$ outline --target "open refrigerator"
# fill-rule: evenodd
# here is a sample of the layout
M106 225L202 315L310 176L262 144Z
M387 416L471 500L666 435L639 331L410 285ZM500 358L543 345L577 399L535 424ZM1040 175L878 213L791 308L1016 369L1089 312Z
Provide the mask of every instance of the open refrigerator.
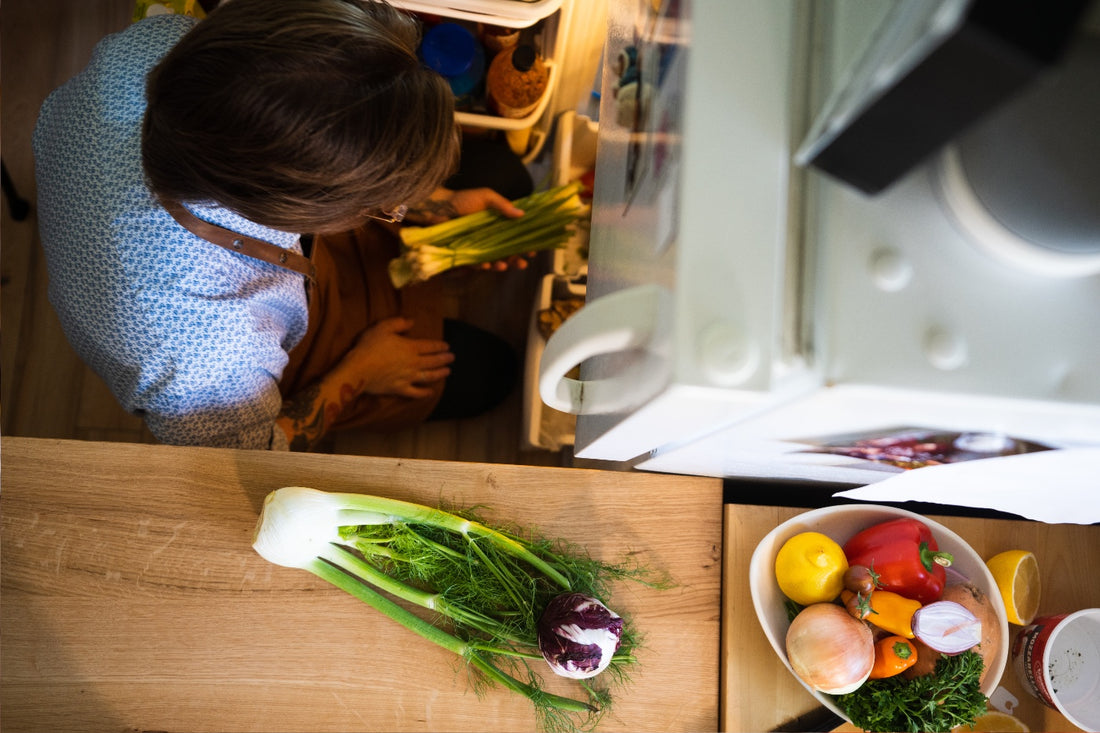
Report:
M548 71L547 87L533 110L520 118L506 118L480 108L456 111L456 120L460 126L475 130L499 131L520 141L517 152L525 162L530 162L539 156L551 130L553 115L551 104L567 66L569 27L573 0L393 0L392 4L408 11L421 14L427 20L456 23L476 34L479 24L518 29L526 42L531 42L542 56Z
M576 415L544 404L539 394L539 370L546 343L556 330L584 305L587 297L588 255L590 239L590 221L579 221L568 243L553 251L548 273L543 276L531 308L524 364L522 425L521 448L526 449L558 451L575 445ZM555 122L550 163L549 186L553 187L579 181L590 190L595 168L599 128L599 122L571 109L561 113Z
M467 134L503 134L543 187L560 186L586 177L589 188L596 158L599 123L589 115L594 97L593 81L598 77L604 49L608 0L390 0L394 5L419 15L428 29L438 23L457 23L476 34L482 25L519 30L521 41L535 45L549 72L549 83L534 109L521 118L504 118L482 108L456 110L456 121ZM588 226L584 221L565 247L554 251L548 261L540 260L548 269L532 302L520 306L529 308L530 318L525 365L521 449L558 450L574 442L576 416L551 409L540 400L537 387L538 365L549 331L539 325L549 312L569 312L584 301L586 291Z
M854 484L878 481L912 465L1100 445L1100 238L1095 131L1100 123L1095 86L1100 25L1096 3L1061 3L1064 45L1041 60L1004 45L981 22L989 0L904 0L870 4L846 0L611 0L606 44L585 304L547 340L537 367L543 405L576 416L575 455L664 472ZM1048 128L1039 141L1013 141L1028 106L1042 108ZM985 97L973 110L945 95L941 105L913 81L930 72L962 101ZM1069 84L1067 116L1054 119L1048 90ZM1044 146L1050 139L1072 150L1065 156ZM996 193L996 184L1010 180L1021 184ZM1028 207L1035 215L1010 221ZM1009 63L988 67L991 56Z

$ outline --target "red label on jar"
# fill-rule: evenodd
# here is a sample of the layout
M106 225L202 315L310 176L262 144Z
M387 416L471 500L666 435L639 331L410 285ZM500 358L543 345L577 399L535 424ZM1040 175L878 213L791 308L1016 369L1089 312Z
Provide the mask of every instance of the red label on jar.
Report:
M1067 614L1039 617L1022 630L1015 640L1012 649L1013 662L1020 682L1036 697L1045 704L1056 709L1055 705L1046 681L1043 659L1048 640L1054 630Z

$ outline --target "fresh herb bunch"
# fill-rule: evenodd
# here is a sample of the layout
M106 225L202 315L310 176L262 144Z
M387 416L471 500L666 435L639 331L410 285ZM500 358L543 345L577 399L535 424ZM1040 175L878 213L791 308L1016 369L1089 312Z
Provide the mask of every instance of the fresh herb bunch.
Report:
M946 731L960 725L968 725L987 710L987 699L980 689L980 678L984 665L980 653L970 650L955 656L940 655L933 673L909 679L899 676L867 681L856 691L836 697L837 704L854 724L866 732L907 731L914 733Z

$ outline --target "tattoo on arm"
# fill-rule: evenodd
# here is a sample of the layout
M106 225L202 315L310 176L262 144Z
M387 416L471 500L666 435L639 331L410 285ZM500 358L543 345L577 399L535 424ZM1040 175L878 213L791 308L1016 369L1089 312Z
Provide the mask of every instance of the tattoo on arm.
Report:
M282 407L282 415L296 422L308 417L316 411L316 404L321 391L320 382L314 382L285 400Z
M314 382L284 401L279 421L287 432L290 449L294 451L308 451L324 432L324 409L317 409L323 405L320 382Z
M290 450L304 452L310 451L320 438L324 435L325 429L320 410L309 423L294 423L295 432L289 442Z
M362 381L357 386L346 382L339 385L336 395L328 395L322 388L322 381L317 381L291 396L284 401L279 421L288 434L288 440L291 450L300 451L308 451L314 447L336 421L347 406L357 399L362 391Z
M406 220L423 221L432 222L454 218L459 214L450 200L436 199L429 199L411 208L406 215Z

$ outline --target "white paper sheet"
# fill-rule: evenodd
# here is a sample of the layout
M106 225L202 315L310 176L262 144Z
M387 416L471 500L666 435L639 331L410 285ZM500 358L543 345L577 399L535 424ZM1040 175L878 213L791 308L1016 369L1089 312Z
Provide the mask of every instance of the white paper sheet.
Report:
M913 469L869 485L839 492L833 496L868 501L893 502L916 501L999 510L1046 523L1092 524L1100 521L1100 448L1053 450Z

